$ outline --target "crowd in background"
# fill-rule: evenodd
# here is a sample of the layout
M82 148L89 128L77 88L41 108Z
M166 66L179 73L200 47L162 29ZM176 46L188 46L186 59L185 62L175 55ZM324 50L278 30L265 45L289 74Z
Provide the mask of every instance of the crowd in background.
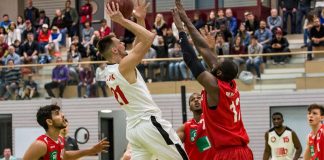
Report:
M63 97L65 86L70 85L77 85L78 97L98 97L98 87L102 90L103 96L107 96L104 73L105 64L81 65L77 64L59 65L65 58L67 62L96 61L104 60L96 48L97 41L110 34L114 34L104 18L100 22L100 26L97 30L92 27L92 7L89 0L79 9L72 8L70 0L66 0L64 9L56 9L53 20L46 16L46 11L33 6L32 0L28 0L28 7L25 8L23 16L19 16L14 20L6 14L3 15L0 25L0 64L6 66L0 73L0 100L5 100L15 97L19 99L29 99L38 95L37 84L32 76L38 73L39 67L24 67L18 68L13 66L20 64L42 64L55 62L59 64L52 70L52 81L44 85L48 98ZM230 8L224 9L212 10L207 17L197 11L193 17L192 22L206 39L212 49L219 55L230 55L253 54L290 52L289 45L286 34L304 33L304 47L311 51L314 46L324 46L324 30L323 26L324 20L324 10L310 11L310 0L293 1L289 0L279 0L281 16L277 9L272 9L266 19L259 19L250 11L244 12L244 19L240 20L235 16ZM192 80L193 76L181 59L182 54L178 41L178 33L174 24L167 23L162 14L158 13L155 18L154 22L146 22L153 27L151 31L157 34L150 50L146 55L145 59L171 58L181 58L167 61L144 61L137 67L146 82L165 81ZM256 56L231 58L239 67L241 71L246 70L254 73L257 80L261 80L262 64L267 63L279 64L283 65L289 62L290 56L276 56L266 57ZM126 29L122 39L129 50L134 39L134 35ZM59 95L54 95L52 88L59 88ZM312 60L312 54L308 54L308 60ZM86 89L86 93L82 95L82 88ZM291 26L287 26L289 17ZM189 42L193 45L191 38ZM136 20L131 16L131 20ZM66 50L67 54L62 54ZM202 60L203 65L207 67Z

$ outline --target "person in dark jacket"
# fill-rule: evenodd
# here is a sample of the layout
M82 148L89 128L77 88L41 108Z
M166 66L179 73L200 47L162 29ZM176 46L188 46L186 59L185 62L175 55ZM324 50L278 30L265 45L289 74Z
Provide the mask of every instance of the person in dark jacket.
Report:
M36 19L39 18L39 10L35 7L33 6L33 2L32 0L28 0L28 7L25 8L24 13L24 19L26 20L30 20L33 26L35 26L36 22Z
M288 33L287 30L288 16L290 16L291 30L291 34L295 34L296 32L296 19L297 15L298 1L300 0L280 0L280 2L279 4L283 12L283 27L285 32Z
M289 47L289 43L287 39L284 36L283 38L283 34L282 30L278 29L275 32L275 37L271 42L271 52L273 53L288 52L290 51L288 47ZM277 63L284 64L285 64L285 59L286 61L287 57L286 55L282 55L280 56L273 56L274 64L279 64Z
M46 11L42 10L38 13L40 13L40 17L36 19L36 22L35 27L38 33L42 28L43 24L48 24L46 25L50 26L50 21L49 17L47 17L45 12Z

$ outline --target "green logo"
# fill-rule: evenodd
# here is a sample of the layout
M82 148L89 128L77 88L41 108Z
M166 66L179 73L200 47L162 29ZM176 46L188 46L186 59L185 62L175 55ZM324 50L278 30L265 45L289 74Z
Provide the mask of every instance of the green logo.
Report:
M50 160L57 160L57 151L54 151L50 153Z
M194 141L197 135L197 130L195 129L191 129L190 132L190 138L191 142L195 142Z
M311 156L314 156L315 154L314 146L312 146L314 145L310 146ZM315 160L319 160L317 157Z
M199 151L202 152L203 152L211 148L211 144L207 136L206 136L199 138L196 143L197 146Z

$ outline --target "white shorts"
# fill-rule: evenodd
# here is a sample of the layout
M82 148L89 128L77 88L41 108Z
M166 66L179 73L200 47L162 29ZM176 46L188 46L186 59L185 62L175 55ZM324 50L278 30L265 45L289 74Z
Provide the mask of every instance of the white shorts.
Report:
M131 155L132 160L150 160L154 157L155 159L162 160L188 160L188 157L183 147L181 140L173 129L171 124L167 121L163 119L154 116L150 116L150 120L143 120L133 128L127 129L127 138L131 146Z

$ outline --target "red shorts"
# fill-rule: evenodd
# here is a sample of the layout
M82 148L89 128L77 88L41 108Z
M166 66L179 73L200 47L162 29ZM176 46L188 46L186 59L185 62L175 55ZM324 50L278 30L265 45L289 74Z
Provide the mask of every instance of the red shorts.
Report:
M230 147L228 148L215 151L215 154L213 160L253 160L253 154L251 150L248 146L241 146L237 147Z

